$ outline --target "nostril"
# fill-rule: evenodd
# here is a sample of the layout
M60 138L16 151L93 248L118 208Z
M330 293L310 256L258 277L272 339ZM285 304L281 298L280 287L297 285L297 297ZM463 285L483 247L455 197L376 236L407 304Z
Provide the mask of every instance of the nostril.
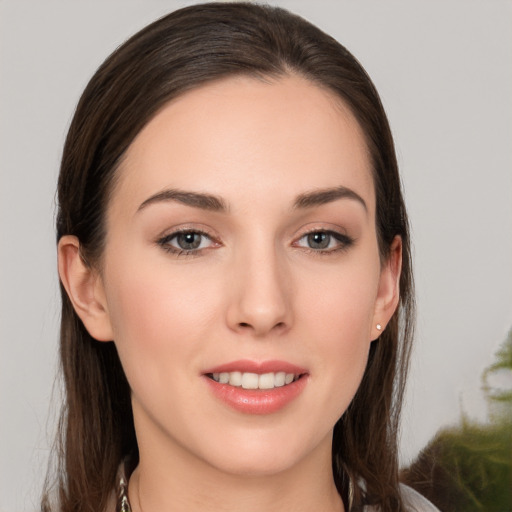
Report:
M245 322L241 322L237 325L242 328L252 328L252 325L249 323ZM285 323L283 322L279 322L274 325L273 329L282 329L285 327Z

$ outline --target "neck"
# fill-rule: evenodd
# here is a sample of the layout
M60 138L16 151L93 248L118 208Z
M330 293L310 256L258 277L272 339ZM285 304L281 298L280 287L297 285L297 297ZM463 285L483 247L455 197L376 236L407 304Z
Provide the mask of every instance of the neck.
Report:
M344 512L344 507L333 480L331 465L331 438L323 441L314 452L291 467L280 471L267 474L234 474L218 469L190 454L183 448L178 446L169 451L160 449L152 450L150 446L139 443L140 462L130 479L129 494L133 512L211 512L262 512L292 511L299 512L307 512L321 510L327 512Z

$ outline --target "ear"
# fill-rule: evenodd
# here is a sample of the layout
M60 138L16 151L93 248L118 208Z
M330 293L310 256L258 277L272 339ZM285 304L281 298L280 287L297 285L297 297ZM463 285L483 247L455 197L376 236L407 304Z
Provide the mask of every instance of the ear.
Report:
M85 262L80 252L80 244L78 238L67 234L61 238L58 244L58 270L61 281L74 308L90 335L98 341L110 341L114 338L107 307L103 284L100 274Z
M402 261L402 242L401 237L396 235L391 245L388 258L381 268L378 291L375 306L371 336L372 340L376 339L381 335L387 324L395 312L399 302L400 292L399 286ZM380 325L380 330L376 327Z

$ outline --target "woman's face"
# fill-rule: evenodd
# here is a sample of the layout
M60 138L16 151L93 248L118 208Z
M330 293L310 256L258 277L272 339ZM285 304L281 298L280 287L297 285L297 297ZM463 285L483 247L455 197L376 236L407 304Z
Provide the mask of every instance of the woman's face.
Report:
M133 408L142 464L145 457L213 467L236 474L269 474L330 455L332 428L352 400L363 374L371 341L377 337L376 323L385 324L392 313L385 308L396 289L396 271L380 262L375 227L375 198L369 159L363 135L353 116L331 94L294 75L270 83L242 77L223 80L186 93L163 108L137 136L122 163L107 213L107 235L100 282L108 322L132 391Z

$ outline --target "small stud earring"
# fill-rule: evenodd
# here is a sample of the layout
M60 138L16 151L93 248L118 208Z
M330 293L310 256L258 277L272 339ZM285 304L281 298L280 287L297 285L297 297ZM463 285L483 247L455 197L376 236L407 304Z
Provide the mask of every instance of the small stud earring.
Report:
M381 324L376 324L376 328L379 332L380 330L381 332L382 328Z

